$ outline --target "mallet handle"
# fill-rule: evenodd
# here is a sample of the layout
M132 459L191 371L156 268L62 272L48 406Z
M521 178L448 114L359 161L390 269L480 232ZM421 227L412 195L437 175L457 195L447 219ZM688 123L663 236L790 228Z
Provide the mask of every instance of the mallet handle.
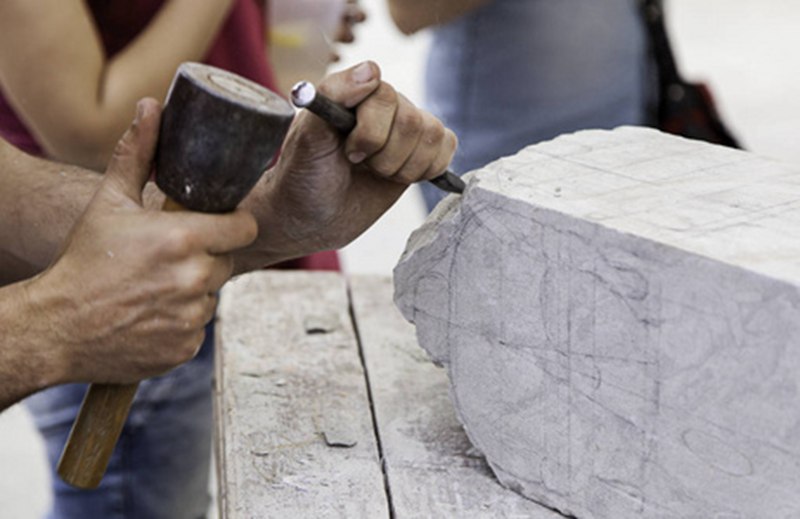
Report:
M122 385L112 384L91 384L87 391L64 448L58 466L58 473L62 480L73 486L84 489L94 489L100 484L127 417L139 383Z
M99 485L105 472L128 415L139 383L129 384L91 384L87 391L64 448L58 466L58 475L67 483L78 488L93 489ZM183 211L182 206L168 198L162 207L164 211Z

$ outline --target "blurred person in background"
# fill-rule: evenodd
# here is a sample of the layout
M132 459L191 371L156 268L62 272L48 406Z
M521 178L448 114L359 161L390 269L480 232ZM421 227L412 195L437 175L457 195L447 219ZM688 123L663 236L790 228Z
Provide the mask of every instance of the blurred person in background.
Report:
M6 0L0 3L0 136L27 153L103 171L115 145L130 122L137 101L145 96L164 100L177 66L183 61L200 61L234 72L275 90L277 73L271 66L266 46L268 30L268 3L263 0L79 0ZM180 501L182 517L201 517L208 507L208 481L211 434L211 382L213 359L213 328L208 328L203 346L193 360L166 375L143 382L102 487L94 491L78 491L63 484L55 474L55 466L86 388L82 385L61 386L39 393L26 401L45 440L55 491L54 517L100 517L97 511L122 507L126 498L116 490L127 481L140 500L151 500L153 510L175 510L174 503ZM281 265L287 268L337 270L340 266L335 251L327 251ZM354 1L350 1L339 29L342 39L352 39L351 26L364 18ZM172 511L163 517L178 517Z
M452 166L457 173L465 173L531 144L583 129L646 124L651 85L645 29L637 0L389 0L390 13L400 30L408 35L430 27L432 34L425 81L427 108L458 134L460 145ZM441 192L422 185L426 204L430 211L443 196Z
M351 43L355 41L354 26L365 21L366 17L357 0L269 0L269 14L270 24L267 41L269 58L276 72L277 90L287 96L293 85L302 80L314 82L323 76L331 62L340 61L335 43Z

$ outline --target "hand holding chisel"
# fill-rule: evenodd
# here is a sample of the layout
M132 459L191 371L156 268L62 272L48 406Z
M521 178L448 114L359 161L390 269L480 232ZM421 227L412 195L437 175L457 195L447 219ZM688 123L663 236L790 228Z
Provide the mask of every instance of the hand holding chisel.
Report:
M356 117L352 111L330 99L317 91L313 84L302 80L293 87L291 95L292 103L299 108L305 108L326 121L339 131L346 135L350 133L356 125ZM429 181L435 186L447 192L460 194L464 192L466 186L465 182L451 171L447 171Z

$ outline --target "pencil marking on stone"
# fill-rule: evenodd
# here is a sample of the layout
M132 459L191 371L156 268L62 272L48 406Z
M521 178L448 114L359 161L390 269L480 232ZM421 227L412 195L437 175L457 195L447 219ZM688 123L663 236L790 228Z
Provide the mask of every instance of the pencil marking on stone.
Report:
M395 301L405 317L416 325L419 343L449 375L453 402L469 437L503 484L538 502L580 519L622 517L762 517L768 510L787 518L800 513L800 413L796 404L800 395L800 236L785 231L800 223L800 172L741 151L722 148L641 129L581 132L528 148L466 176L469 187L461 199L446 199L412 237L395 272Z

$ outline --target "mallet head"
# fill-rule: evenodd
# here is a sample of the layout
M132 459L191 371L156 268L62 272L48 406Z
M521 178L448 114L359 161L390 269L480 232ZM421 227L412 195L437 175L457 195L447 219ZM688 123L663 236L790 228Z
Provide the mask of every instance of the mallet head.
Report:
M156 183L175 202L188 209L205 212L226 212L234 209L249 192L279 152L294 115L294 110L288 102L273 92L247 79L214 67L197 63L183 63L178 70L165 103L156 158Z

